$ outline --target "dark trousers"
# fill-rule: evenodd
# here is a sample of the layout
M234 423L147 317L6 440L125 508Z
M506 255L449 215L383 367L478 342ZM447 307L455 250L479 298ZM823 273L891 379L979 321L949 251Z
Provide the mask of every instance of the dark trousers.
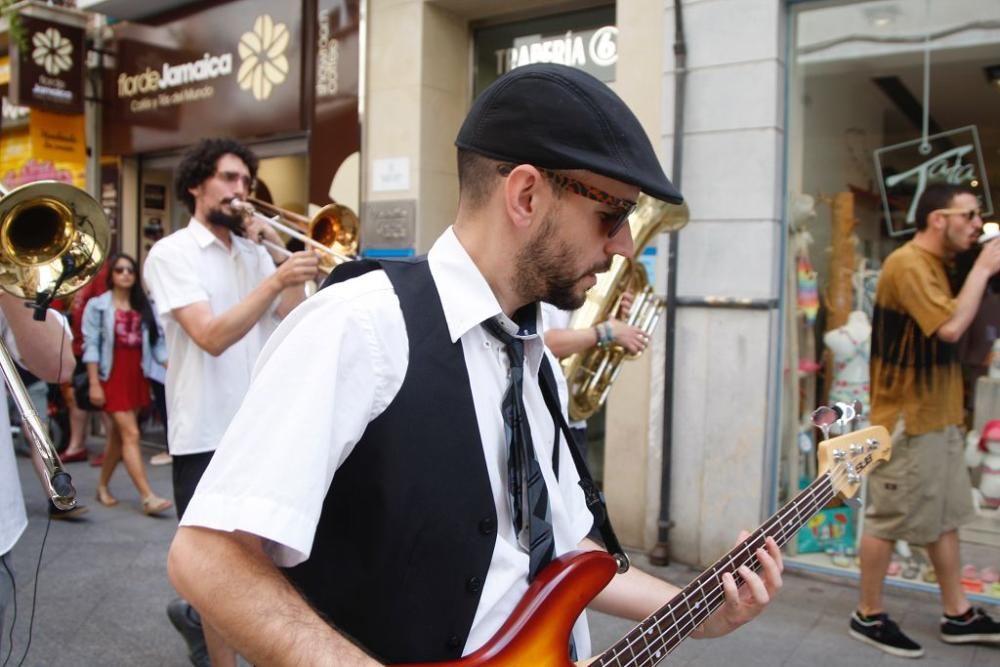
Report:
M162 421L164 429L165 437L169 433L168 426L168 418L166 404L165 389L165 385L155 380L150 379L149 383L151 387L154 401L154 406Z
M214 451L199 453L173 456L172 468L174 499L178 520L182 519L184 513L194 493L201 478L208 466L214 454Z

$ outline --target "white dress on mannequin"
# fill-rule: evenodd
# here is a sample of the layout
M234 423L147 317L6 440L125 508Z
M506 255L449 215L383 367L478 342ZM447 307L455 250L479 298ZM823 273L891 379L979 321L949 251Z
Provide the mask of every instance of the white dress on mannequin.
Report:
M858 425L863 426L868 424L867 418L870 408L870 372L869 367L871 326L867 316L863 311L858 310L850 313L846 324L825 334L823 339L833 356L833 377L829 398L831 404L841 402L850 404L857 400L861 401L863 407L862 418Z

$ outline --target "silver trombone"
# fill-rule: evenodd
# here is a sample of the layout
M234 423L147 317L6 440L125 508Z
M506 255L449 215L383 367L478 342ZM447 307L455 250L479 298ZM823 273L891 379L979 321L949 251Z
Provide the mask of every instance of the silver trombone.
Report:
M359 223L357 216L348 207L338 204L330 204L322 208L311 219L254 198L243 199L233 198L228 202L230 207L244 216L255 218L321 252L320 268L328 272L341 263L354 260L358 249ZM265 239L260 242L274 251L287 256L291 254L286 248Z
M110 226L100 205L86 192L68 184L51 181L39 181L9 191L0 184L0 288L18 298L34 303L36 319L44 320L49 302L73 293L89 282L106 258L111 238ZM0 369L23 422L23 432L38 456L31 457L43 487L57 509L72 509L76 504L76 494L70 475L63 469L57 454L46 433L7 347L0 338Z

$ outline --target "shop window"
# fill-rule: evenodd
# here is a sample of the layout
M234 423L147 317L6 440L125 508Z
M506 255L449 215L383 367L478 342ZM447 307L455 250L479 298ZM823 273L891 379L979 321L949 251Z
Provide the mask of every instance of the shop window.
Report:
M869 335L874 293L881 265L887 256L914 236L913 201L931 181L961 183L974 189L985 221L997 221L995 208L1000 196L1000 4L972 0L882 1L796 4L790 11L788 130L788 273L786 277L785 369L780 497L787 500L817 475L815 454L819 431L810 425L810 415L818 406L857 399L868 409ZM991 350L1000 330L1000 291L989 288L978 318L958 347L964 372L966 425L977 430L1000 413L1000 379L985 379ZM792 543L796 561L830 571L853 571L861 513L840 505L823 510ZM1000 601L1000 588L981 574L996 568L1000 531L1000 512L980 498L978 519L961 531L967 590L982 601ZM933 571L919 549L900 546L889 580L935 589ZM960 287L968 257L958 257L950 269L954 290ZM974 484L982 484L978 471L970 468Z

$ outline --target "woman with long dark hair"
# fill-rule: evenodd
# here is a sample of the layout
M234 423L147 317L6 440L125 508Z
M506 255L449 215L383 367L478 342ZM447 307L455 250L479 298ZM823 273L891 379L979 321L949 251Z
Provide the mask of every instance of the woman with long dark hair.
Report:
M128 255L118 254L111 259L107 278L109 290L86 304L83 321L84 349L83 358L88 370L90 401L110 414L111 420L97 492L97 500L107 507L118 503L108 490L108 483L119 461L123 462L142 500L143 511L150 515L159 514L172 507L172 502L155 494L149 485L141 455L139 439L138 412L150 404L150 389L144 372L154 360L166 362L166 347L141 284L136 261Z

